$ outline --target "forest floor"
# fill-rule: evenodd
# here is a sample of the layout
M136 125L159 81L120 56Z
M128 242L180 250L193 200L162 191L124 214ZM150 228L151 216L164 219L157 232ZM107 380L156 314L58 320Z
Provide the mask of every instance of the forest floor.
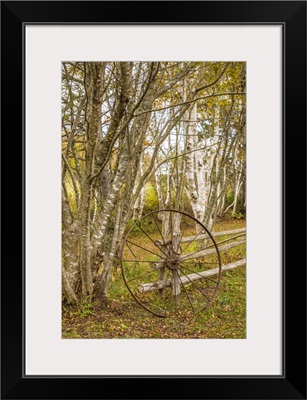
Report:
M115 273L110 290L109 299L103 306L94 304L63 305L62 320L62 339L132 338L136 339L147 338L169 338L173 339L196 338L216 338L239 339L246 338L246 267L242 266L231 270L223 272L219 289L210 307L197 314L185 309L181 309L167 318L159 318L149 313L138 305L131 296L125 286L119 268ZM223 265L246 257L245 244L221 253ZM231 230L245 227L245 220L228 219L216 223L215 231Z

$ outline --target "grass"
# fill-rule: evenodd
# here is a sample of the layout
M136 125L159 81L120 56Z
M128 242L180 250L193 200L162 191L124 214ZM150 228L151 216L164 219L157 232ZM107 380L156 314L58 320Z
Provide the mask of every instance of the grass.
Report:
M114 272L108 302L101 306L94 303L90 305L84 303L76 306L63 305L62 338L96 338L174 338L206 338L211 339L216 338L239 339L246 338L246 267L244 266L229 271L223 272L219 289L211 305L202 312L194 314L186 301L182 300L180 309L170 312L169 318L158 318L149 313L136 303L125 286L119 269ZM221 253L223 264L235 261L245 257L245 244ZM220 231L240 228L245 226L245 220L228 219L217 223L214 231ZM224 237L219 237L218 241L224 240ZM150 243L145 245L150 248Z

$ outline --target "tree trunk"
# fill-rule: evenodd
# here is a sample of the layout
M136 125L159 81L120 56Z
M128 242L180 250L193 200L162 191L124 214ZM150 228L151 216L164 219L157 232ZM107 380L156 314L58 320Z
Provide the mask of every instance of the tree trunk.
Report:
M65 296L68 302L73 302L77 301L77 295L75 291L76 286L78 279L79 268L78 259L78 245L77 224L72 222L69 209L69 205L62 191L62 261L62 285Z
M82 293L83 297L88 296L91 298L93 290L93 281L91 265L91 250L90 227L90 208L92 197L92 174L94 173L95 157L95 153L101 127L101 115L103 84L103 79L102 79L104 67L103 63L85 63L85 84L87 99L86 117L87 125L87 134L88 140L86 145L85 175L81 190L81 197L80 206L78 214L79 230L80 267L82 282Z

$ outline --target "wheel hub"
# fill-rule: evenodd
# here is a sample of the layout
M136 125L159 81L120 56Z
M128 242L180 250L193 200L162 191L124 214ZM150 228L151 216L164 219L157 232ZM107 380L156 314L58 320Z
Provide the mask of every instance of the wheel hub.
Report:
M179 257L175 255L170 256L167 260L167 267L172 270L178 269L179 267Z

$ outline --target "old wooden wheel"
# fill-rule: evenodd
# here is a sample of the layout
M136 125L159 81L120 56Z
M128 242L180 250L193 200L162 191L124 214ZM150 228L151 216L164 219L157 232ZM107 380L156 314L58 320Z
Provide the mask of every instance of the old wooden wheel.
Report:
M132 226L124 237L121 252L121 267L124 281L133 298L144 308L151 313L160 317L165 317L177 310L190 310L196 313L205 309L212 301L218 289L222 271L221 260L218 247L213 237L206 227L195 218L183 212L169 209L150 212L139 220L134 222Z

